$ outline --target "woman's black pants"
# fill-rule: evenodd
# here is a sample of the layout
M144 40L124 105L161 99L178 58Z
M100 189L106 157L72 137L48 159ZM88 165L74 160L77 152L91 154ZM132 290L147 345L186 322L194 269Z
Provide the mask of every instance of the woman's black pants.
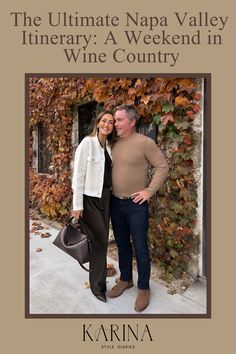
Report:
M90 269L89 278L91 291L96 295L106 292L106 284L107 262L107 251L109 231L110 201L111 193L110 188L103 188L103 190L101 198L93 197L84 195L84 207L83 216L81 220L81 226L82 232L86 234L90 237L92 245L92 251L90 259Z

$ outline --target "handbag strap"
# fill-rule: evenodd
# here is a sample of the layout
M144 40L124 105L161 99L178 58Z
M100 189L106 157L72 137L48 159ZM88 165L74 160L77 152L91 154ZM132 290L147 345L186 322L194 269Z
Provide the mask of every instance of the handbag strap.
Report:
M66 225L69 225L74 218L74 216L72 216L66 223ZM77 224L81 226L81 220L79 219L75 219L77 220Z
M70 224L74 217L72 216L66 223L67 225Z
M86 271L91 272L91 270L86 268L83 264L78 261L78 262L82 268Z

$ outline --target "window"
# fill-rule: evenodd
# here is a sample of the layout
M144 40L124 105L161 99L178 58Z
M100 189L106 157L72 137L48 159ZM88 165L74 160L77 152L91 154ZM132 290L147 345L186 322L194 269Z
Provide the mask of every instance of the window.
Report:
M91 133L92 129L92 122L94 118L95 118L97 114L98 106L97 102L96 103L95 101L84 104L78 106L78 120L79 124L78 125L78 134L79 142L77 143L80 143L82 139L86 136Z
M150 126L149 124L138 124L137 129L138 132L151 138L156 142L157 140L157 134L158 134L157 130L157 126L158 125L154 124Z
M51 161L51 154L49 150L48 149L48 131L45 126L41 123L39 123L38 126L38 173L50 173L50 169L49 168Z

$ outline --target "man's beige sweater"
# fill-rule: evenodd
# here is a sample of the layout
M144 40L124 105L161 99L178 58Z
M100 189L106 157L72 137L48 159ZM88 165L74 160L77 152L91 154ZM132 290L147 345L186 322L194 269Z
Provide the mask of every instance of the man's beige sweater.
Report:
M163 154L152 139L141 134L134 132L131 136L123 138L121 136L112 148L112 158L113 162L112 175L112 184L113 194L122 197L129 197L133 193L147 188L151 195L152 195L159 189L166 179L168 172L168 164ZM150 164L155 170L150 183L148 180L148 172Z

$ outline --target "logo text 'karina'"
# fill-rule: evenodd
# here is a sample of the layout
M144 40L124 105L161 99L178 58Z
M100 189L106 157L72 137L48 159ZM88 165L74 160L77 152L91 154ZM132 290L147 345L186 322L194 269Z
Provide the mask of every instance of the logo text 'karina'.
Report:
M124 324L123 325L111 324L106 326L101 324L99 327L94 328L92 324L87 325L83 324L83 341L123 341L145 341L143 340L153 341L148 325L142 326L139 324L134 325Z

